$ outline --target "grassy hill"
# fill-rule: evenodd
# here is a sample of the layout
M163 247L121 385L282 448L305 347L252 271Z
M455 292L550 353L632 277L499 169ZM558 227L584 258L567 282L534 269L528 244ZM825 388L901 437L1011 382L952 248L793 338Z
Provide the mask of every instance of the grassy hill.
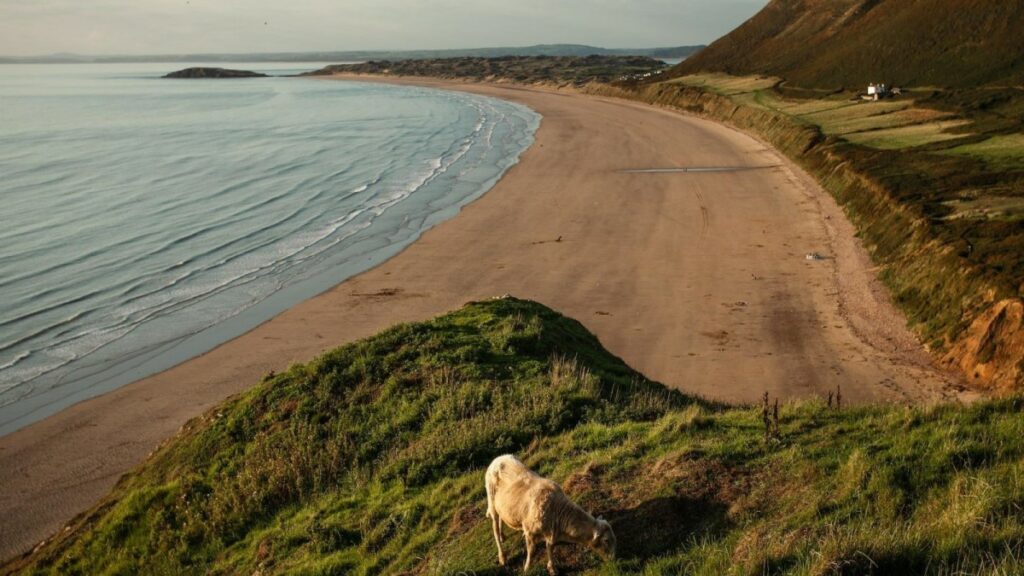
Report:
M506 298L476 303L429 322L399 326L273 376L191 422L134 471L122 478L110 495L30 554L0 569L4 573L75 574L500 574L484 510L482 472L493 456L510 451L561 483L576 501L611 520L620 542L618 561L602 566L592 555L568 548L557 551L567 574L1009 574L1024 571L1024 400L1007 399L968 406L830 408L819 402L783 406L777 432L766 436L759 409L716 406L666 389L644 378L607 352L583 326L536 303ZM514 563L522 562L521 537L512 536Z
M778 76L797 86L833 89L862 88L872 81L902 86L969 87L993 84L1013 86L1024 81L1024 58L1020 39L1024 26L1024 3L1004 0L772 0L762 11L729 34L677 67L676 75L713 71L736 75L763 74Z

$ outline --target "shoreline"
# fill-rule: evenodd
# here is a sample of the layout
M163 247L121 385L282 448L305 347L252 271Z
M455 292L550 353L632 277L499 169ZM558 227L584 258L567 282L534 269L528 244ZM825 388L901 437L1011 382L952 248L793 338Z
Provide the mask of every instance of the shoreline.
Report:
M302 279L286 285L233 314L207 326L114 357L89 364L91 356L83 357L84 365L61 379L60 384L46 389L47 382L43 381L38 392L34 390L9 404L0 406L0 438L69 407L169 369L202 355L235 338L241 336L292 307L329 290L350 278L377 266L399 253L430 228L457 215L461 208L486 194L519 159L532 144L540 119L533 111L524 114L522 138L515 138L517 146L513 154L504 155L493 164L497 174L478 181L460 181L474 190L458 195L436 193L436 183L431 183L435 190L426 191L429 206L437 206L430 211L402 213L403 206L415 204L408 202L391 210L392 220L416 218L418 223L358 237L356 243L367 247L358 249L343 247L334 250L334 254L350 252L340 264L304 274ZM33 387L40 384L31 381L17 385ZM443 190L455 190L459 187L449 186Z
M191 418L256 383L265 374L401 322L426 319L474 300L507 293L540 301L586 324L609 350L651 378L692 393L730 402L752 402L765 391L784 398L817 396L841 383L844 396L855 402L917 402L956 398L955 381L927 364L922 350L884 350L861 332L874 326L909 335L895 310L870 292L872 273L859 259L856 238L829 237L828 222L845 219L833 200L776 151L724 125L636 103L518 86L351 76L360 81L406 83L500 97L528 105L543 117L533 144L495 185L454 217L430 229L392 258L292 307L241 336L170 369L77 404L0 439L0 508L6 521L0 528L0 558L6 559L33 546L103 496L115 481ZM630 173L625 171L680 166L744 166L755 170L700 174ZM862 306L843 306L836 284L864 297ZM805 261L804 253L831 250L828 261Z

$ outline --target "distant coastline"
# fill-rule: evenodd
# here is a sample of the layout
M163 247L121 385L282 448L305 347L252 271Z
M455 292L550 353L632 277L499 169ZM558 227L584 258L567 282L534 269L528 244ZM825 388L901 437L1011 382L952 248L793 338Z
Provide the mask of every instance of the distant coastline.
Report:
M661 59L683 59L702 49L703 45L646 48L622 48L612 49L585 45L563 44L551 44L520 47L499 47L474 49L347 51L253 53L244 54L218 53L136 55L89 55L66 53L31 56L0 56L0 64L26 64L115 63L142 63L235 62L250 63L328 61L339 62L358 62L370 60L397 60L466 57L543 56L645 56Z

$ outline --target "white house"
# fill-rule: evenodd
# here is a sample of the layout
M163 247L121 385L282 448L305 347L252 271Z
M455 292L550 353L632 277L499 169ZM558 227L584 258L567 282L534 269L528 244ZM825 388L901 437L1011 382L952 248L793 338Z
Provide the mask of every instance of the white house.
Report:
M889 90L887 84L876 84L871 83L868 87L867 92L868 99L877 100L885 97L889 95Z

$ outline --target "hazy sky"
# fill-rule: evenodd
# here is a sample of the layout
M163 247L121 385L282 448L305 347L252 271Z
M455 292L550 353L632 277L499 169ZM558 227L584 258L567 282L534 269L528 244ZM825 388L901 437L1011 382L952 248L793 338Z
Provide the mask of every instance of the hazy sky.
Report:
M97 54L137 54L215 52L260 52L330 50L447 48L522 45L542 43L575 43L614 47L647 47L709 43L757 12L769 0L0 0L0 55L29 55L69 52Z

